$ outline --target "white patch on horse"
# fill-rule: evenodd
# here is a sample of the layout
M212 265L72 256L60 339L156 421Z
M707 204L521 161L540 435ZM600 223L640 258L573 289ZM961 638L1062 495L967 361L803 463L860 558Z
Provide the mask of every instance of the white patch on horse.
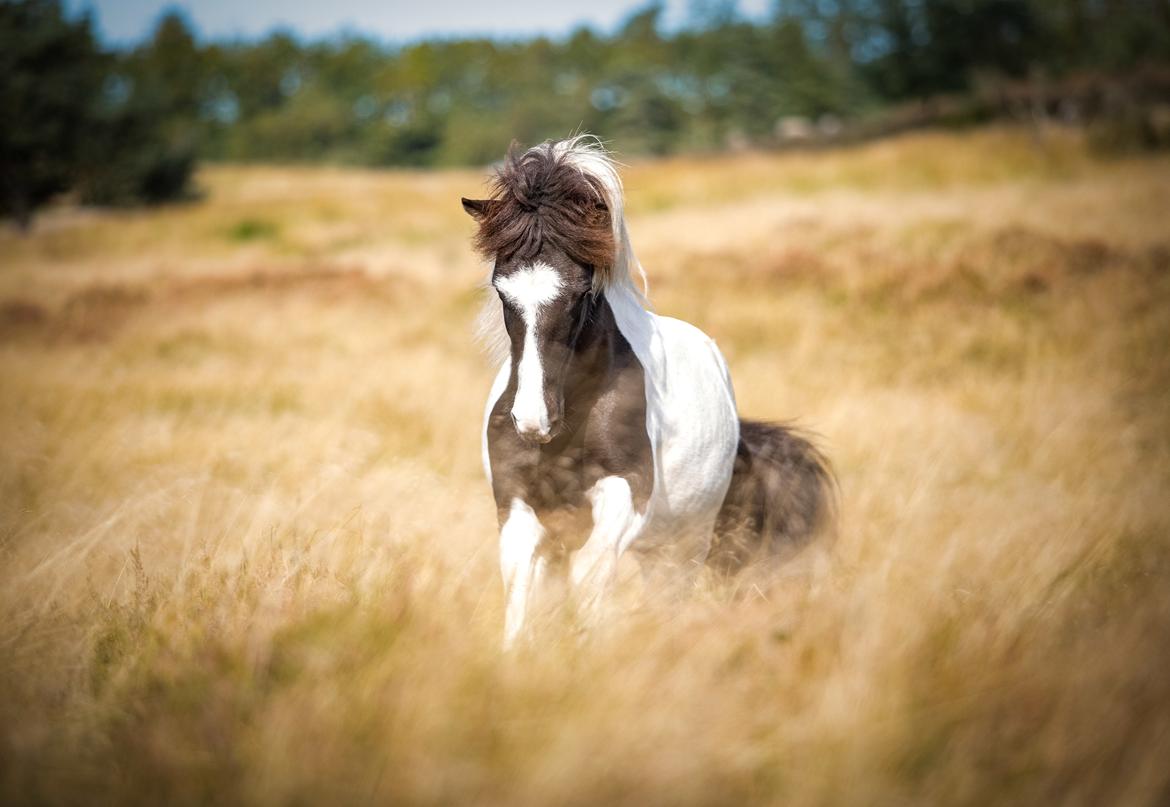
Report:
M544 396L543 383L544 374L536 339L536 330L540 309L559 295L562 285L561 278L555 269L544 263L538 262L526 268L495 280L495 287L519 309L524 323L525 333L521 355L517 368L517 388L511 413L520 432L547 437L550 430L549 414Z
M587 541L573 556L571 567L571 581L580 594L582 606L597 616L596 610L614 581L620 557L640 535L644 521L644 514L636 512L628 479L616 476L607 476L597 481L586 495L592 506L593 528Z
M540 583L539 577L543 572L543 565L537 562L536 553L545 531L533 509L519 498L513 498L508 517L500 531L500 567L505 589L505 647L513 646L523 627L531 593Z
M488 395L483 417L483 426L481 432L481 457L487 479L490 485L493 479L490 458L488 431L491 413L505 390L510 379L511 365L510 357L505 355Z

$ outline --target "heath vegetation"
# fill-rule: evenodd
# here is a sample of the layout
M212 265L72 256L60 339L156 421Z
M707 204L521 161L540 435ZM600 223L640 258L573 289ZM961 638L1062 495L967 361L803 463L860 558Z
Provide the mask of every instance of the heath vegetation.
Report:
M632 232L657 310L693 321L715 337L728 357L744 415L799 421L817 432L840 477L841 527L825 568L765 582L707 579L670 613L636 607L593 634L551 628L533 645L503 655L494 509L480 465L480 416L492 371L471 338L483 276L458 197L482 190L482 171L411 172L329 168L203 167L197 176L202 201L148 212L52 208L27 236L0 232L0 801L15 803L938 804L1158 804L1170 791L1170 237L1170 162L1164 157L1099 158L1077 133L988 129L961 135L923 133L842 151L637 161L626 172Z

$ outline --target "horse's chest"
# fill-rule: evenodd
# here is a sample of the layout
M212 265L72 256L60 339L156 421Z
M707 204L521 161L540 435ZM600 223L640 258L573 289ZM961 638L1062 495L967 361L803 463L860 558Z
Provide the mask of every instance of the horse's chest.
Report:
M532 446L514 438L512 427L508 424L489 431L489 446L493 475L493 487L497 504L503 508L509 507L512 499L519 498L538 512L573 509L588 505L587 493L606 473L602 464L591 449L582 442L569 442L563 445L558 441L542 446Z
M596 406L563 436L545 445L534 445L519 438L512 425L506 402L500 403L490 417L487 434L494 496L498 507L504 513L517 497L540 513L590 511L589 494L598 481L608 476L619 476L629 481L637 510L645 509L653 482L653 465L649 441L646 433L644 406L636 406L616 417L614 407Z

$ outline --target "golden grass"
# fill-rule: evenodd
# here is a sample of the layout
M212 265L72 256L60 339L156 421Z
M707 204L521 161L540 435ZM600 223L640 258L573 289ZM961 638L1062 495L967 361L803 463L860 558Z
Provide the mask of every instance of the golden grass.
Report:
M595 634L549 631L536 645L503 656L493 508L479 466L479 416L491 372L470 341L480 275L458 199L482 186L482 174L208 167L203 202L154 212L52 211L29 238L0 234L0 800L17 803L399 803L1156 804L1170 794L1170 230L1170 163L1163 159L1096 162L1072 134L1037 144L1017 131L991 130L969 135L916 135L844 152L639 162L627 172L634 235L658 310L691 320L715 336L728 356L744 414L801 420L820 432L841 476L843 522L828 571L745 592L710 580L670 614L639 609Z

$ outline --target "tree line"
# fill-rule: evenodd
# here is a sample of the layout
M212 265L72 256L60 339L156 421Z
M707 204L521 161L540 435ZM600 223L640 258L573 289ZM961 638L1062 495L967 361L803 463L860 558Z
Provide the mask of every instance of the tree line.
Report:
M730 144L767 143L817 127L830 133L920 98L970 97L984 87L1092 76L1119 76L1170 66L1170 0L777 0L766 19L745 19L730 0L694 0L687 26L665 31L661 4L644 6L608 35L583 26L564 37L521 40L445 39L394 45L356 36L308 42L281 31L256 41L200 41L180 13L165 14L147 40L132 48L108 51L96 42L89 18L70 19L56 0L0 0L0 109L6 118L0 143L4 211L21 219L47 197L69 187L92 203L151 201L183 194L196 159L251 161L325 161L365 165L428 166L480 164L496 159L513 139L529 143L583 129L616 141L624 154L720 149Z

